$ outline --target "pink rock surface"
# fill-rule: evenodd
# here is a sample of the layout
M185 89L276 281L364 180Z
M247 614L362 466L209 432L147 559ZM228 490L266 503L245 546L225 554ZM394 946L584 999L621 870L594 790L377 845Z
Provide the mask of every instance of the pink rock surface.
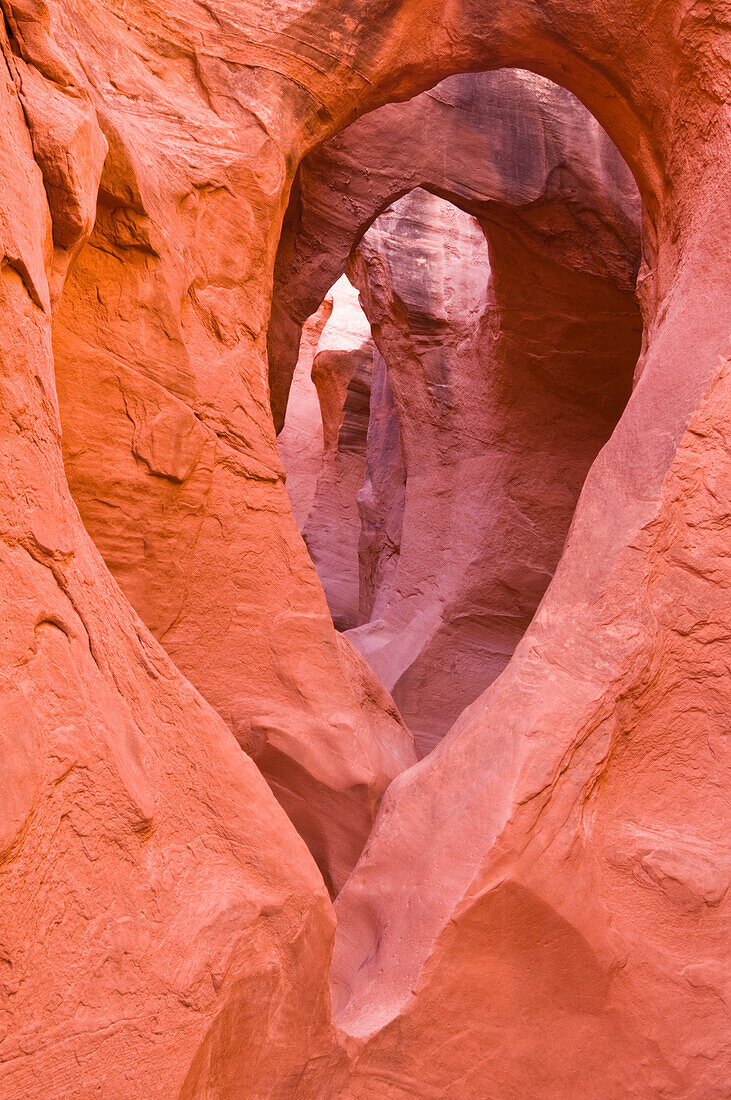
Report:
M359 622L366 623L379 618L391 594L400 559L404 515L406 474L401 427L385 361L375 346L370 401L370 414L367 436L365 481L357 496L360 525L358 552L359 560L358 588L360 605Z
M348 3L278 0L232 8L179 1L167 6L15 2L4 6L0 231L2 522L0 546L4 624L0 646L6 740L0 877L3 986L2 1090L12 1098L268 1097L671 1096L701 1100L729 1095L728 1015L728 661L729 308L731 219L728 18L721 0L689 5L682 0L499 0L489 5L386 4L375 14ZM628 160L643 195L643 348L635 388L615 431L589 471L557 573L508 667L430 755L391 784L367 847L339 900L335 987L348 1037L333 1032L324 982L333 929L328 900L310 857L251 763L134 615L82 527L64 479L51 354L50 308L92 216L103 142L93 124L96 115L111 150L102 173L102 209L121 184L127 209L112 232L129 242L129 218L150 220L113 259L134 286L95 276L102 300L120 318L142 284L152 304L147 326L133 307L107 349L122 358L131 342L148 356L144 407L172 344L186 366L166 304L186 302L198 405L226 440L247 438L246 492L236 494L239 444L221 452L211 490L218 538L246 513L252 537L231 543L224 561L201 541L191 566L200 583L202 633L219 658L243 654L252 689L273 692L269 646L280 642L293 699L303 682L320 686L291 705L343 756L342 782L353 780L352 729L359 698L383 713L359 665L357 693L343 687L341 652L284 496L270 420L263 349L280 223L298 160L360 113L415 94L454 72L523 64L565 84L594 112ZM146 431L132 402L126 430L151 478L185 471L198 444L188 415L166 400L162 432ZM338 828L360 802L329 800L328 783L303 795L318 826ZM224 588L244 558L254 580L229 602ZM218 603L243 625L219 643ZM89 270L80 251L71 277Z
M423 754L429 751L459 715L504 668L535 611L557 565L586 472L613 429L630 392L639 343L639 318L630 293L612 283L567 265L560 245L554 258L541 256L534 236L516 221L503 227L485 219L485 234L474 219L418 189L378 220L359 247L353 271L388 367L403 436L406 470L405 505L398 565L388 600L377 618L349 635L390 689Z
M351 251L380 213L399 197L419 186L451 200L456 205L480 216L487 200L521 210L530 223L534 208L546 211L552 198L551 247L567 254L574 239L573 266L593 265L594 272L632 287L639 255L639 202L635 185L623 160L596 121L568 91L534 74L517 70L454 76L405 104L390 104L364 117L309 155L301 164L285 219L277 257L272 315L268 333L270 382L275 423L281 426L303 321L316 310L329 288L345 269ZM590 232L590 251L586 255L581 230Z
M720 832L726 819L727 750L713 716L721 700L698 673L725 614L707 569L718 579L720 542L701 567L698 533L715 510L706 489L726 477L724 461L706 450L731 395L727 365L688 426L663 488L661 507L630 549L605 601L579 609L568 573L577 523L548 598L505 673L463 716L441 746L394 787L361 864L340 902L335 977L348 978L341 1024L368 1039L359 1060L354 1095L364 1096L397 1060L402 1089L450 1095L455 1073L467 1094L481 1095L486 1079L498 1096L541 1087L550 1095L722 1095L729 1079L728 1032L720 1001L728 981L721 946L728 932L729 858ZM556 650L556 632L592 609L600 625L592 642L567 641ZM447 1008L465 1023L465 1032L451 1034L437 1059L424 1059L424 1048L437 1043ZM573 705L584 710L583 736L568 747L563 736ZM639 580L642 594L630 624L618 612ZM554 661L553 691L548 700L539 667L548 657ZM383 892L394 857L402 870L389 898ZM363 968L342 970L350 951ZM593 676L581 683L577 670L590 668ZM597 507L585 489L582 506ZM690 1039L688 1019L699 1029ZM377 892L367 881L378 874Z

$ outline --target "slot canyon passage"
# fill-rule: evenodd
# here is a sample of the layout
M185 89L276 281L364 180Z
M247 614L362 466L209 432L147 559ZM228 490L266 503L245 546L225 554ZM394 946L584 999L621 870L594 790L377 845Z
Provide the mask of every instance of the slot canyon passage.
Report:
M390 691L422 753L428 751L505 666L556 568L583 479L626 405L640 348L641 320L634 289L640 261L639 196L621 156L586 109L572 95L532 74L507 71L451 79L407 104L384 107L359 121L302 162L276 266L274 319L269 329L273 394L286 388L296 355L298 323L345 264L360 291L367 317L343 278L334 287L334 307L312 356L309 338L304 341L280 445L294 511L323 584L334 622L361 651ZM438 192L412 191L367 228L389 197L417 178Z
M8 0L3 5L0 429L2 433L0 703L0 1095L11 1100L242 1100L250 1098L726 1098L731 1091L728 713L731 709L731 276L731 11L726 0L497 0L430 5L424 0L171 0L171 4Z

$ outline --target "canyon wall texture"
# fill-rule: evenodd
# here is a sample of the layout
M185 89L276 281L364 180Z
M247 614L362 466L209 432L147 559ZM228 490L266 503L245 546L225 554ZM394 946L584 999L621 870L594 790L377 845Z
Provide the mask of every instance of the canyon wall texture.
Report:
M499 0L489 5L386 1L374 12L349 0L139 3L11 0L3 6L0 171L2 452L0 566L4 626L0 640L4 796L0 812L0 1087L12 1099L337 1097L727 1097L731 1083L728 1015L729 859L729 484L731 236L731 20L724 0ZM280 231L299 162L361 114L420 93L450 75L520 65L569 88L592 111L626 159L642 194L643 259L637 286L645 330L633 390L614 431L589 469L555 575L507 667L420 763L391 699L333 624L285 492L268 392L267 333ZM510 278L505 217L489 253L496 295L521 290Z
M182 670L228 723L242 747L254 758L312 850L333 890L343 882L365 843L380 797L392 777L415 760L411 739L362 659L334 632L319 585L292 518L269 422L265 376L247 371L247 355L265 342L267 294L251 290L266 258L248 254L255 222L274 200L281 170L275 146L256 123L220 118L196 85L180 75L189 98L184 133L160 133L152 113L147 127L118 99L104 110L110 145L102 173L94 227L60 296L54 327L54 349L67 478L84 523L112 572L140 616ZM165 70L155 88L176 103L174 74ZM135 89L142 77L133 70L126 76Z
M3 610L0 691L3 795L0 804L0 1090L5 1097L168 1097L183 1094L199 1076L208 1044L230 1016L250 1020L236 1057L243 1089L258 1090L261 1076L287 1075L313 1053L307 1035L313 1019L327 1025L326 979L333 920L324 884L305 847L250 759L240 751L224 723L186 681L127 604L83 527L64 478L51 342L52 299L66 259L91 226L104 145L87 96L44 89L44 79L6 52L0 92L0 130L3 140L0 301L4 323L0 400L3 462L0 569ZM74 155L59 156L58 171L69 169L64 194L72 211L56 226L52 189L45 190L39 143L43 114L28 134L37 92L52 118L68 121ZM34 93L30 100L19 99L15 66ZM281 1014L280 1049L274 1041L273 1014ZM298 1016L306 1004L312 1020Z
M296 321L279 326L276 319L306 314L351 253L349 274L358 287L389 376L403 436L406 469L405 505L395 577L376 617L349 635L391 692L422 753L429 751L459 715L501 672L528 624L555 570L585 475L616 423L629 395L640 346L641 320L633 289L640 261L639 198L626 164L594 119L570 93L530 73L514 71L453 78L404 105L390 105L360 120L303 161L279 250L274 297L280 299L268 331L273 394L284 391L296 342L288 340ZM333 527L313 513L305 536L327 593L335 582L352 585L352 570L339 568L320 548L338 542ZM437 194L418 188L373 223L374 214L416 179ZM366 520L374 530L388 521L373 514ZM330 599L336 626L349 626ZM348 528L348 515L341 510L339 530ZM342 492L355 496L349 481L341 480ZM364 565L363 589L374 588Z

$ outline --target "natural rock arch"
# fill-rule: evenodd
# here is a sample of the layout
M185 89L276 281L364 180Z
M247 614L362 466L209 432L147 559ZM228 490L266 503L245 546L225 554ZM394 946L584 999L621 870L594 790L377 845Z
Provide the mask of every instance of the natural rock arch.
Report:
M130 612L81 527L63 477L50 352L50 281L57 290L68 248L63 197L96 189L91 155L88 178L77 178L58 138L76 106L96 136L95 112L152 180L148 195L158 225L175 209L191 165L204 187L230 155L237 219L249 219L244 327L234 362L254 406L266 411L264 334L276 243L290 176L302 153L361 111L417 92L454 72L513 65L536 69L579 94L614 139L635 173L646 207L645 349L642 374L618 430L589 475L566 553L539 615L507 671L434 756L392 786L366 854L342 898L338 974L354 995L349 1024L364 1033L397 1015L406 995L446 1016L480 1007L463 982L443 984L441 963L464 954L477 929L499 930L524 919L538 932L530 944L560 943L559 967L540 966L542 990L573 961L609 977L609 999L578 1004L638 1024L652 1058L633 1065L638 1043L596 1043L625 1093L704 1096L727 1093L726 1027L717 994L728 925L722 852L727 782L721 737L729 707L727 676L728 562L723 538L727 483L729 222L728 19L722 2L649 4L638 0L502 0L492 5L384 3L366 14L357 6L300 8L295 18L286 2L247 7L246 17L184 3L172 13L131 3L123 21L99 4L78 21L72 4L8 5L2 128L10 155L4 161L2 309L6 327L2 412L4 468L3 588L12 612L3 642L3 672L22 670L32 714L13 726L23 747L3 869L3 949L11 957L15 1034L3 1072L10 1089L29 1096L100 1091L115 1070L128 1096L235 1095L243 1083L293 1093L396 1096L421 1087L418 1063L399 1082L384 1063L420 1049L399 1023L373 1040L350 1082L329 1023L322 987L330 930L327 903L303 848L245 758ZM428 1087L491 1090L490 1064L478 1063L476 1081L451 1043ZM133 766L140 754L117 734L109 715L129 706L148 754L141 759L161 800L150 807ZM45 661L36 629L63 648L74 690L51 691L60 657ZM201 867L230 888L201 919ZM174 918L182 922L173 975L156 970ZM539 1011L515 1018L518 1034L530 1046L551 1020ZM88 719L97 733L95 767L69 769L85 751ZM122 883L132 911L100 929ZM253 1042L231 1042L232 1033L251 1037L252 1004L271 1008ZM274 432L263 413L261 455L274 455ZM118 969L113 993L98 978L110 959ZM257 895L256 915L242 922L239 900ZM48 974L57 975L63 1011L47 995ZM109 836L106 863L96 860L92 840ZM482 770L484 727L491 729L492 754ZM283 876L270 895L251 859L269 883L276 867ZM550 1091L557 1079L544 1064L539 1086ZM84 794L55 779L84 780ZM177 869L163 862L171 850L181 855ZM283 858L271 858L272 827ZM63 899L50 917L45 897ZM120 1011L119 988L135 1012ZM84 898L67 887L84 879Z
M565 238L571 230L582 239L571 254L566 241L551 241L576 264L633 292L639 261L640 204L634 183L620 154L596 121L570 93L552 82L517 69L454 76L405 104L391 104L364 116L310 154L301 162L284 222L275 266L272 314L268 330L269 378L275 426L281 428L299 342L298 331L346 268L349 255L373 223L392 203L418 186L446 199L482 221L503 207L523 212L529 227L537 212L553 203L566 222L560 228Z
M614 426L629 395L641 325L633 288L640 261L639 201L634 183L615 147L582 105L563 89L529 73L505 70L451 79L406 104L391 105L365 116L302 161L285 221L275 269L273 316L269 326L270 382L276 411L285 399L297 353L299 327L358 246L357 280L395 391L407 452L406 553L400 558L391 599L379 619L348 634L393 694L423 753L501 671L537 605L558 560L583 476ZM433 253L403 255L402 289L389 299L390 261L360 243L387 206L416 183L477 218L491 248L493 272L482 322L465 301L464 331L449 333L437 318L439 273L446 260L456 287L461 279L458 259L432 235ZM339 543L342 522L318 531L316 514L308 519L307 540L328 594L346 585L325 551L328 537ZM446 405L437 399L439 370L454 375ZM329 596L332 611L342 627L342 597ZM464 240L464 270L480 265ZM453 348L451 369L439 349L441 341ZM425 298L422 318L418 298L422 281ZM567 508L549 502L564 493ZM409 282L408 266L423 274Z

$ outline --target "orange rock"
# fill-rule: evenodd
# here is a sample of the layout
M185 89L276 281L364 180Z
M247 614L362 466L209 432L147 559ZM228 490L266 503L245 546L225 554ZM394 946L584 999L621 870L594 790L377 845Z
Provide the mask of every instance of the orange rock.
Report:
M127 604L81 524L64 477L53 375L49 281L56 273L49 206L14 80L4 61L0 90L0 133L5 152L0 169L0 238L4 252L0 288L4 335L0 372L0 429L3 459L0 570L4 626L0 640L0 771L4 788L0 806L0 1093L7 1098L121 1096L135 1100L197 1095L230 1072L253 1095L262 1079L286 1082L318 1050L336 1067L325 987L334 924L326 889L306 849L251 760L241 752L225 725L182 676ZM248 1021L229 1069L223 1069L230 1021Z
M2 601L3 778L14 793L2 806L0 1068L3 1095L28 1098L440 1097L728 1096L731 1079L727 1018L729 714L728 440L731 193L727 16L720 1L500 0L488 5L384 4L376 14L345 3L275 2L108 6L65 0L13 0L4 7L0 191ZM95 113L107 144L94 241L81 249L59 305L58 347L78 341L73 371L114 363L88 412L90 432L102 408L108 438L123 426L130 461L103 471L110 482L141 476L145 499L124 493L128 540L151 538L166 567L134 580L181 665L209 652L212 687L231 698L232 667L247 669L231 723L257 732L302 812L303 832L325 831L322 864L344 875L388 778L402 765L403 732L361 664L334 632L285 498L269 412L264 347L277 242L290 180L302 155L368 109L418 93L454 72L523 64L565 84L592 110L627 159L643 195L643 348L633 392L615 430L589 471L557 571L509 665L430 755L392 782L363 855L339 898L335 983L344 1033L334 1033L324 984L333 924L325 889L308 853L253 765L130 609L83 529L64 478L51 353L51 303L83 234L103 142L97 133L66 175L43 124L31 69L79 104L59 111L71 147ZM178 482L198 444L181 402L207 433L195 473ZM127 415L117 378L137 389L143 398ZM194 612L177 620L181 585ZM83 425L70 438L82 460Z
M103 105L108 146L94 230L75 262L61 298L54 327L54 346L67 478L84 523L131 604L183 672L225 719L243 748L252 755L312 851L332 891L339 889L360 853L389 780L416 760L411 738L390 703L373 708L368 700L384 696L378 683L335 635L319 583L291 515L270 421L262 355L267 306L265 285L253 292L273 229L264 217L254 249L255 210L273 213L280 193L270 196L270 176L253 182L247 156L274 172L282 157L261 130L237 129L213 112L197 83L184 93L189 124L173 136L156 133L156 112L164 109L153 99L146 119L116 103ZM123 78L136 88L139 75L133 67ZM147 151L161 140L164 145L150 164Z

